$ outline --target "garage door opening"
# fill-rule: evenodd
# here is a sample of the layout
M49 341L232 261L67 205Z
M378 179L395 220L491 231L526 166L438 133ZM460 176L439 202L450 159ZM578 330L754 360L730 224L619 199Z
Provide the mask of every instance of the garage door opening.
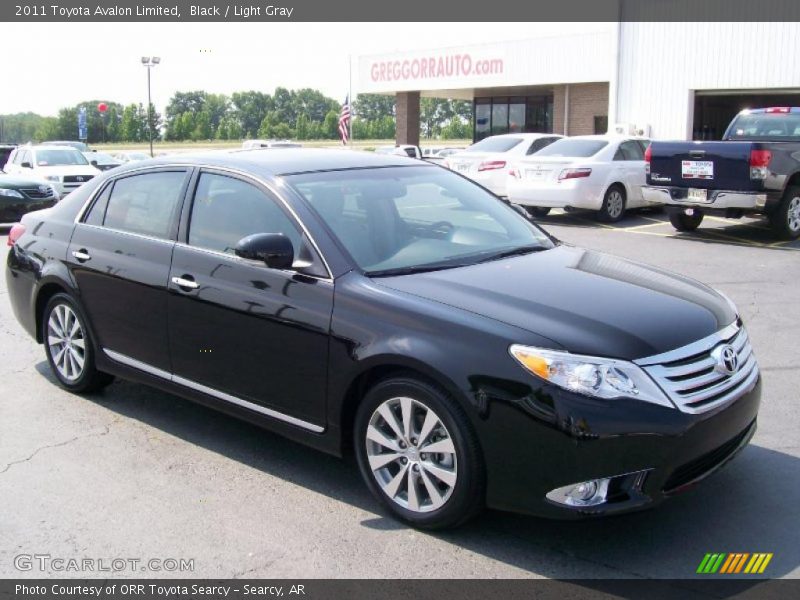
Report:
M728 125L735 115L745 108L757 108L775 106L800 106L800 91L758 92L745 93L722 91L697 91L695 94L693 128L693 140L717 140L721 139Z

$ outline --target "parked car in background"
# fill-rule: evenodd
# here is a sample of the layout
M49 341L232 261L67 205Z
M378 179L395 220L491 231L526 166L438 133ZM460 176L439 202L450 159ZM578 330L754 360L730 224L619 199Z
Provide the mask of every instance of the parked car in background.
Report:
M140 151L118 151L110 154L111 156L122 164L130 162L140 161L150 159L151 157L149 153Z
M6 173L41 179L54 187L59 195L63 196L76 189L100 173L99 169L91 165L84 155L76 149L68 146L38 145L17 147L11 154L5 168Z
M85 152L89 151L88 145L86 143L78 141L69 141L58 140L54 141L47 141L42 143L48 145L62 146L66 146L71 147L81 152Z
M83 154L92 165L102 171L109 170L121 165L122 161L109 154L100 152L93 151L91 152L84 152Z
M242 147L244 149L269 148L301 148L302 144L288 140L247 140L243 142Z
M747 445L755 430L761 391L760 371L737 307L722 294L698 282L642 264L561 243L476 183L429 163L396 156L329 150L238 151L158 159L109 171L52 208L28 214L10 231L6 275L10 304L23 329L43 346L53 379L71 393L97 392L117 376L159 387L339 456L354 451L363 479L378 501L398 519L428 529L457 526L487 507L569 519L611 515L653 507L714 473ZM741 476L718 482L715 492L723 498L752 493L754 483ZM59 406L59 418L70 420L74 402Z
M750 215L766 216L776 238L788 240L800 238L800 107L771 107L743 110L732 120L721 141L655 141L647 151L647 185L643 191L646 198L667 205L672 224L679 231L693 231L702 223L705 213L735 219Z
M12 144L0 144L0 171L4 167L8 159L12 152L18 145Z
M421 159L426 158L423 151L419 146L408 144L398 144L393 146L389 145L376 147L374 151L377 154L404 156L411 158Z
M503 198L507 197L506 182L508 171L521 159L537 152L563 137L556 134L528 133L515 133L488 137L468 147L464 150L453 154L446 159L445 166L479 183L497 195Z
M534 216L544 216L553 208L578 208L596 211L598 219L608 222L615 222L623 218L626 210L651 205L643 199L641 189L645 182L644 153L649 141L643 138L612 135L591 135L562 138L532 156L518 162L516 166L508 171L508 196L510 202L523 206Z
M25 213L51 207L59 200L59 196L52 184L45 183L37 179L29 177L10 175L0 169L0 224L9 224L18 222Z

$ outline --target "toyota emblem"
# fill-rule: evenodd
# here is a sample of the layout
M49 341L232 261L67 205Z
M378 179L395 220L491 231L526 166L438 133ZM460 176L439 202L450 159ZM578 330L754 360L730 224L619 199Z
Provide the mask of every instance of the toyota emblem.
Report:
M719 372L728 375L732 375L739 369L739 358L737 352L731 345L726 344L717 347L713 352L712 357L716 360L715 369Z
M45 185L39 185L38 187L38 191L43 194L48 193L50 190L49 186Z
M82 182L84 181L84 178L82 176L78 176L76 177L77 181Z

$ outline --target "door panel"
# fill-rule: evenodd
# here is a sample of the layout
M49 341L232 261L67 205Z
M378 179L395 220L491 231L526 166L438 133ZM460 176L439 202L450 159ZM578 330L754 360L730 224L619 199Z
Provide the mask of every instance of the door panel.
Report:
M112 350L165 370L169 370L169 358L167 346L167 320L166 287L174 242L148 238L85 224L78 224L75 230L68 251L67 262L77 283L82 303L95 332L100 347ZM85 257L79 260L72 253Z
M324 423L328 338L333 302L333 285L329 282L268 268L264 265L179 244L175 249L170 277L194 280L196 288L182 288L171 281L169 299L169 324L173 371L178 376L272 409L318 424Z

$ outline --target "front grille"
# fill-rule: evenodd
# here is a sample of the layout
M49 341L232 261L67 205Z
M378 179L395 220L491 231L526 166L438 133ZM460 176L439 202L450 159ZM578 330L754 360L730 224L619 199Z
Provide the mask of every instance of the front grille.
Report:
M636 361L658 384L681 411L693 414L702 413L732 401L753 388L758 378L759 370L746 330L738 324L734 324L709 337L679 349L658 356ZM732 346L738 363L732 374L725 370L719 355L726 345Z
M48 199L53 197L52 188L48 187L43 191L39 188L28 188L20 189L21 192L29 198L34 199Z
M756 423L751 423L748 427L732 439L715 449L677 468L664 484L663 491L667 494L678 491L682 487L708 474L724 463L729 458L742 446L752 432Z
M63 183L84 183L88 181L93 178L93 175L66 175L63 179Z

